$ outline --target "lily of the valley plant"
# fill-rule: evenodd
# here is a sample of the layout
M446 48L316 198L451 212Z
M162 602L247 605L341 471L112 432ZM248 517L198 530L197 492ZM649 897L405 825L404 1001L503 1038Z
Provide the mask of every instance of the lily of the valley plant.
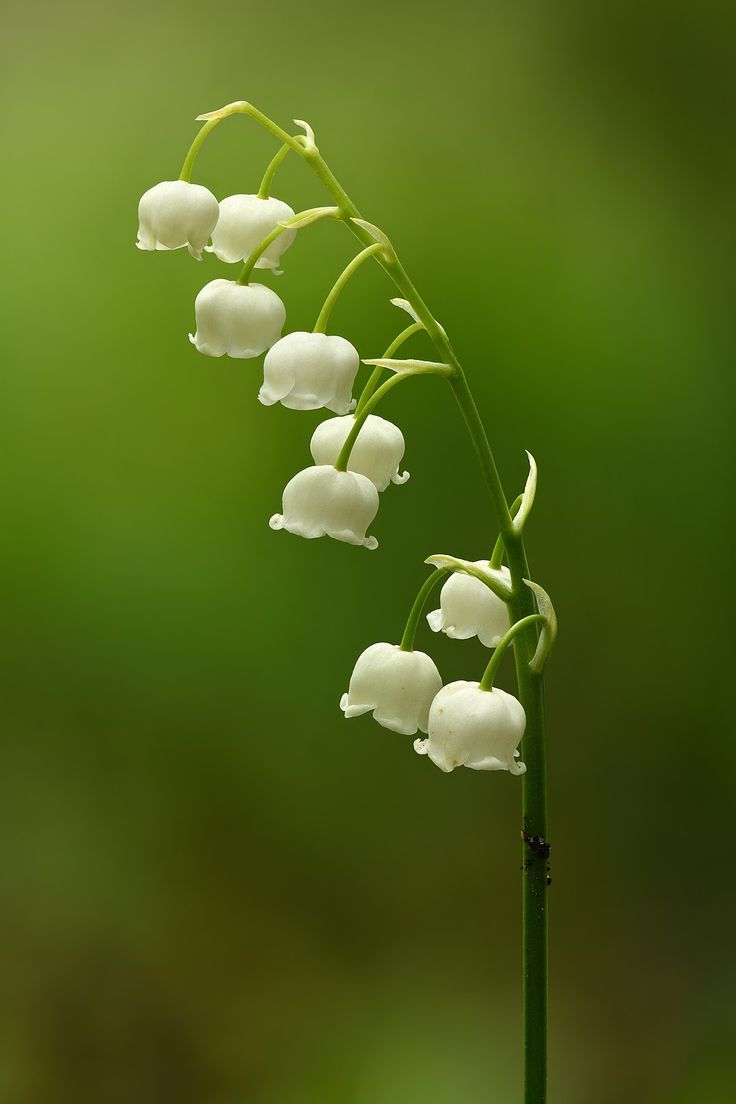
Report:
M309 449L314 462L293 476L283 491L282 510L271 517L269 526L308 538L326 537L374 550L379 543L372 531L384 491L410 478L401 468L406 443L399 427L373 412L395 386L431 375L447 383L466 425L482 471L497 536L487 558L464 558L465 548L426 558L434 569L418 591L399 642L373 642L358 656L340 705L347 719L370 712L382 727L414 739L414 749L446 773L460 767L522 776L523 967L526 1104L543 1104L546 1098L547 1022L547 895L549 882L545 766L543 672L557 630L549 595L530 576L523 536L534 500L538 470L532 456L524 491L511 503L505 494L481 417L448 335L417 291L384 231L364 219L319 152L311 126L297 119L298 134L287 132L248 102L240 101L198 117L203 124L187 154L178 180L156 184L140 198L138 245L143 251L186 248L199 261L206 250L226 264L239 264L236 276L213 279L202 288L194 301L195 331L189 338L200 354L251 359L265 354L259 400L268 406L278 403L295 410L324 409L333 413L314 432ZM340 275L319 311L313 331L283 333L287 311L279 295L260 280L270 273L278 276L284 255L300 230L327 218L340 221L362 247ZM345 336L327 333L332 307L356 270L370 259L381 266L400 294L392 301L412 318L380 358L363 360L373 370L356 399L353 392L361 364L360 353ZM247 115L276 138L279 144L255 194L235 194L218 200L205 186L190 182L195 160L206 137L225 117ZM445 684L431 656L415 647L415 638L430 594L440 582L439 607L426 615L430 629L456 639L475 637L492 652L478 679ZM291 205L270 195L277 168L290 152L302 159L326 187L331 205L295 212ZM516 694L494 686L502 655L512 646L516 669ZM417 335L433 346L431 359L398 358L400 347Z

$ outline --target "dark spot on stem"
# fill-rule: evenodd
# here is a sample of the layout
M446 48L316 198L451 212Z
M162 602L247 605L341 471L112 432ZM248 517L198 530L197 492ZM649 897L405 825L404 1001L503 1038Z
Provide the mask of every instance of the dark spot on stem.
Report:
M550 852L550 843L541 836L535 836L528 833L522 829L522 838L525 843L533 853L535 857L545 861L549 858Z

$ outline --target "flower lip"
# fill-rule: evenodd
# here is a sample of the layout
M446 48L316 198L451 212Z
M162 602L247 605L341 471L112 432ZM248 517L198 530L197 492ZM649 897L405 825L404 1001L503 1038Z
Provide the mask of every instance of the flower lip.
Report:
M219 206L214 195L205 187L182 180L161 182L146 191L139 201L139 224L137 245L140 250L174 250L186 246L192 256L199 260L206 243L216 226L219 215Z
M294 211L289 205L274 197L262 198L257 195L235 194L220 201L218 222L212 233L212 244L206 247L206 251L213 253L224 263L233 263L245 261L261 242L282 222L294 216ZM296 236L296 230L286 228L267 248L255 263L257 269L277 269L282 255L293 242Z
M415 750L420 754L426 755L446 774L460 766L483 771L506 770L515 775L523 774L527 768L518 758L518 746L524 734L526 719L522 705L514 696L496 688L484 691L477 682L456 681L442 688L433 701L430 709L427 739L415 741Z
M352 407L352 388L360 363L358 352L350 342L341 336L301 331L295 331L284 336L270 348L264 363L264 379L258 398L263 405L271 406L278 402L289 409L308 410L324 407L344 416Z
M433 659L421 651L403 651L400 646L382 642L371 645L358 657L350 679L349 690L341 697L340 706L347 719L372 711L375 720L385 728L403 735L413 735L419 730L426 732L431 703L443 684Z
M379 492L385 490L390 482L401 484L408 480L409 472L399 473L399 465L403 457L405 444L401 430L390 422L375 415L368 415L361 428L351 451L347 469L364 475L372 481ZM316 428L309 445L316 464L335 463L346 439L354 425L354 418L350 415L327 419Z
M216 279L204 286L195 299L196 334L188 336L199 352L212 357L228 356L238 359L252 358L259 355L278 340L285 320L286 312L281 299L269 288L261 284L240 285L235 281Z
M338 471L331 465L317 465L297 473L289 482L283 492L283 513L273 515L268 523L273 530L283 529L308 539L315 539L326 535L342 542L374 549L378 546L377 538L366 535L366 530L377 514L379 502L378 493L369 479L356 473Z
M449 576L440 593L440 608L427 614L427 621L433 632L444 632L450 639L468 639L476 635L485 647L496 647L510 625L508 609L505 603L482 582L475 577L456 572ZM509 568L489 569L487 560L475 561L476 565L492 571L505 581L510 582Z

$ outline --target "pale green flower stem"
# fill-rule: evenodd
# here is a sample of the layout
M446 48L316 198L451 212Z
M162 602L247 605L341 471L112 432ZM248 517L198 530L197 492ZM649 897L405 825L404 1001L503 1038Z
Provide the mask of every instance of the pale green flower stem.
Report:
M190 182L191 173L198 153L201 147L208 136L221 120L220 117L206 121L196 135L186 155L180 174L179 179L186 182Z
M402 651L413 651L417 629L429 595L439 582L443 578L450 572L441 568L436 570L425 581L419 591L410 611L400 645Z
M259 198L264 199L269 198L271 185L276 172L279 167L287 155L290 151L290 146L285 143L281 147L268 166L263 177L257 194Z
M356 417L360 414L365 403L369 400L379 383L382 375L385 370L382 366L377 366L369 378L358 400L355 412ZM425 330L422 322L415 322L403 330L388 347L382 359L391 359L405 341L418 332Z
M544 739L544 694L542 674L529 669L538 638L538 625L526 622L513 639L519 696L528 720L521 750L528 769L522 778L523 895L523 957L525 1104L545 1104L547 1075L547 925L548 857L545 744ZM484 478L504 547L511 577L512 595L508 604L513 624L536 613L533 591L523 583L530 576L522 534L515 529L485 429L462 368L442 327L438 324L394 252L376 252L376 259L414 310L443 359L453 369L448 381L466 424ZM216 118L240 112L251 117L306 161L329 191L353 234L365 247L374 244L371 233L349 220L362 216L317 149L305 139L292 136L248 102L229 105ZM204 136L201 130L195 143Z
M493 688L494 679L505 652L516 636L528 626L536 624L542 624L546 621L542 614L531 614L512 625L496 646L482 678L479 684L479 688L490 692Z
M397 372L380 386L375 393L364 403L360 413L355 415L353 424L343 444L334 466L339 471L346 471L352 450L361 428L367 418L371 412L391 389L403 380L422 375L447 375L443 365L428 365L424 368L407 371Z
M300 212L278 224L257 246L247 258L236 282L241 285L247 285L258 260L273 242L294 224L313 214L315 220L326 217L341 217L340 208L316 208Z
M339 296L353 275L364 262L382 250L383 246L377 243L368 246L355 256L345 268L338 278L325 300L312 332L325 334L330 315Z

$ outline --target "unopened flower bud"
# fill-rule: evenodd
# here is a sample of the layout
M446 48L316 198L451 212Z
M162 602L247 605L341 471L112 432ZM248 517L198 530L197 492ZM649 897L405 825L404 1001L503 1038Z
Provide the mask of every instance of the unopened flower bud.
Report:
M188 336L199 352L212 357L219 357L226 354L234 358L250 358L258 356L278 340L286 317L285 307L278 295L269 288L260 284L241 285L234 281L216 279L205 285L195 299L196 334Z
M261 403L268 406L281 402L283 406L297 410L309 410L325 407L339 414L346 414L351 407L352 388L360 363L358 352L350 342L339 336L297 331L286 335L273 345L264 361L264 381L258 396Z
M404 735L412 735L419 730L426 733L431 702L442 687L442 679L432 659L421 651L403 651L399 646L386 643L377 643L370 646L359 656L350 679L349 690L341 699L340 706L347 719L373 711L374 719L385 728Z
M373 549L379 545L375 537L366 537L366 530L378 512L379 496L373 483L358 473L337 471L332 465L310 467L298 473L290 481L283 491L283 514L274 514L269 523L272 529L283 529L306 538L316 538L325 535L344 542Z
M525 712L521 704L514 696L499 689L483 690L477 682L456 681L442 688L432 702L429 716L427 740L415 740L414 748L420 754L426 754L442 771L449 772L461 765L476 770L506 770L515 775L523 774L527 766L518 760L518 746L523 736L526 722Z
M289 205L273 197L261 198L257 195L237 194L221 200L219 206L219 218L212 234L212 244L206 248L224 262L233 263L246 260L256 247L282 222L294 216L294 212ZM255 267L259 269L277 269L282 254L292 243L296 236L296 230L286 229L272 242L256 262Z
M198 260L218 221L219 205L214 195L205 187L182 180L161 182L144 193L139 202L139 224L137 247L143 250L173 250L186 246L190 254Z
M361 426L350 454L348 469L364 475L371 480L379 491L384 491L390 482L401 484L408 480L409 472L399 473L398 469L405 450L405 442L401 430L394 424L378 416L369 414ZM312 437L310 447L315 463L321 464L335 463L348 435L355 424L354 415L326 419L317 427Z
M468 639L476 635L485 647L495 647L510 627L508 610L504 601L479 579L458 572L451 575L442 588L440 596L440 608L429 613L426 617L430 627L434 632L442 631L452 639ZM476 561L476 565L496 575L506 583L510 583L510 574L507 568L489 569L487 561Z

